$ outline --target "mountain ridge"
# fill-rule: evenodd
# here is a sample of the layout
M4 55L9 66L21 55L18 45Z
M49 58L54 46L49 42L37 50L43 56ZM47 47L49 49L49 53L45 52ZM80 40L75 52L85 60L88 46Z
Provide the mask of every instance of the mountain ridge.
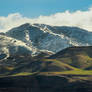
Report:
M38 49L45 50L43 49L50 51L55 52L55 53L65 48L72 46L88 46L92 45L92 32L89 32L86 30L75 27L71 27L63 26L59 27L55 26L51 26L43 24L32 24L32 25L27 23L25 24L10 30L7 33L6 31L6 35L22 41L26 43L30 46L30 44L34 47Z

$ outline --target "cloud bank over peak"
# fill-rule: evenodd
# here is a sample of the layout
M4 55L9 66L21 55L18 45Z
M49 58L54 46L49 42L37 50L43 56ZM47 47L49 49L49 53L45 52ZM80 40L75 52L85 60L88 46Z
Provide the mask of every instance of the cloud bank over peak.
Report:
M23 16L19 13L10 14L6 17L2 16L0 16L0 32L5 32L10 29L14 27L18 26L25 23L32 23L30 24L37 23L46 24L54 26L74 26L89 30L90 31L92 31L92 8L88 9L87 11L83 11L79 10L74 12L67 11L63 12L61 12L48 16L40 16L36 18L28 18Z

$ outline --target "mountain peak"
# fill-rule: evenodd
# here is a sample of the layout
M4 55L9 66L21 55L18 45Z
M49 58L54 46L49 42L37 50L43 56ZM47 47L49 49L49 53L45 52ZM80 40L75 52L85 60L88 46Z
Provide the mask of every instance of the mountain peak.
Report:
M23 28L28 27L32 24L28 23L26 23L20 26L21 27L25 27Z

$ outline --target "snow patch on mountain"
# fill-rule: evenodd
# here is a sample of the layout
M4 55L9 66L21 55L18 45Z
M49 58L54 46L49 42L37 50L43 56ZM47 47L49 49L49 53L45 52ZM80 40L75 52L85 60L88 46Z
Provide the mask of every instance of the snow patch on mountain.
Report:
M26 45L27 44L23 42L10 37L8 37L4 35L0 35L0 55L5 54L6 54L8 58L9 55L18 54L34 54L38 51L36 50L38 49L30 47Z

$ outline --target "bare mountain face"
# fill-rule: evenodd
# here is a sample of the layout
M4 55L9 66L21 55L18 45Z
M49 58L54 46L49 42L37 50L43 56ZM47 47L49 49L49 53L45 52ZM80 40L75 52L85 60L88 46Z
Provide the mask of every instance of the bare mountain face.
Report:
M65 48L73 46L88 46L92 45L92 32L89 32L86 30L75 27L71 27L61 26L57 27L59 26L51 26L43 24L34 24L32 25L27 23L25 24L20 26L12 29L7 32L6 35L10 37L15 38L15 39L23 41L25 44L26 42L26 45L30 47L31 46L32 46L40 50L44 50L44 49L49 51L56 52L57 52Z

